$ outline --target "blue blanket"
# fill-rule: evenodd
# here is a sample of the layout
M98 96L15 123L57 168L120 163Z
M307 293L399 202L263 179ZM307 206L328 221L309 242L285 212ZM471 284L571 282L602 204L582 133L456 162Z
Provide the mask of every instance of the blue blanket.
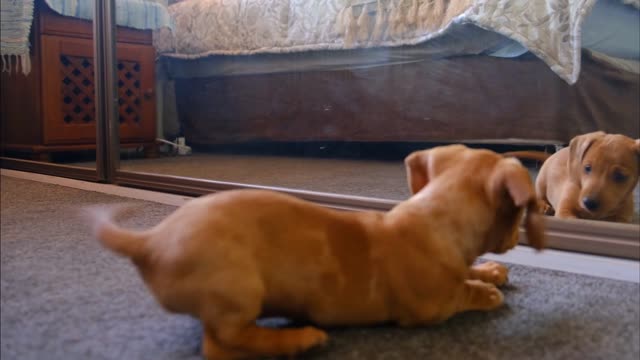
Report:
M28 38L33 17L34 0L0 0L0 56L2 63L2 72L10 71L14 68L19 69L25 74L29 74L31 66L29 55L29 43Z
M116 21L118 25L128 27L139 29L158 29L164 27L171 27L171 19L166 6L166 0L162 1L154 0L116 0ZM92 20L94 8L94 0L45 0L49 7L61 15L69 16L88 20Z
M2 71L20 70L25 75L29 73L31 67L29 55L29 34L33 20L34 0L0 0L0 13L1 17L0 30L0 56L2 63ZM116 23L121 26L139 29L158 29L164 27L173 28L171 18L167 10L167 0L116 0ZM56 12L62 15L89 20L93 19L94 0L45 0L48 6Z

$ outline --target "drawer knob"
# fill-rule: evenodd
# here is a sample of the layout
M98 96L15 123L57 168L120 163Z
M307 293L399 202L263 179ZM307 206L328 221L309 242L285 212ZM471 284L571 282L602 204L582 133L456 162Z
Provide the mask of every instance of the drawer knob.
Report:
M154 90L152 89L146 89L144 92L144 98L148 100L152 99L154 95Z

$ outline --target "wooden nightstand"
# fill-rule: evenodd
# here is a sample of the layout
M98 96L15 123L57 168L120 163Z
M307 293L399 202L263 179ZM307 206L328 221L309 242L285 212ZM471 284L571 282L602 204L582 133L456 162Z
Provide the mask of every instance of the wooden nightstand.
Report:
M92 22L59 15L47 7L43 1L37 0L31 34L31 54L32 70L29 75L2 73L1 102L2 144L3 152L28 154L34 159L47 160L52 152L95 149L96 135L94 93ZM122 147L144 147L149 154L155 153L156 121L155 88L155 51L152 45L152 35L150 30L140 30L118 27L117 53L120 135Z

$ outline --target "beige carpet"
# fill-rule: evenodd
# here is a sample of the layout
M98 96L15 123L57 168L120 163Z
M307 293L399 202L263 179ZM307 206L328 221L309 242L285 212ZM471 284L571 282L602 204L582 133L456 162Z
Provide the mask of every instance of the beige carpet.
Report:
M373 197L396 200L404 199L409 196L404 167L402 160L386 161L328 158L318 158L265 155L201 154L186 156L125 160L121 160L121 170L180 176L202 179L291 188L314 191Z
M406 199L410 195L407 185L404 165L401 157L391 160L381 160L327 157L237 154L196 153L188 156L161 157L154 159L122 159L120 168L127 171L179 176L200 179L224 181L248 184L279 187L394 200ZM637 185L634 194L635 210L634 223L640 223L640 185ZM534 181L538 171L534 166L529 168L531 177ZM95 167L95 163L82 163L77 165Z

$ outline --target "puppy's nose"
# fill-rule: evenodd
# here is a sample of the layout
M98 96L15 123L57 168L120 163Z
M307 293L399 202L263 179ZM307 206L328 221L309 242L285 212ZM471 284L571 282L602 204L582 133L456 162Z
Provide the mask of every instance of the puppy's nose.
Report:
M583 203L586 208L590 211L592 211L596 210L599 206L599 205L598 201L588 197L584 197L586 198L583 198Z

